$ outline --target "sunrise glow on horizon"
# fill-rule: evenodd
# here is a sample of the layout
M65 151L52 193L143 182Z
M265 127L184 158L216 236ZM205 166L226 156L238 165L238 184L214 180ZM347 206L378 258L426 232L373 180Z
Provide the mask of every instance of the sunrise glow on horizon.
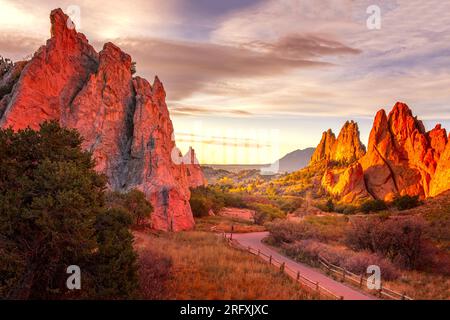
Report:
M358 122L362 141L366 146L375 113L383 107L388 113L397 101L405 101L429 131L437 123L450 130L450 3L437 0L425 3L417 0L381 1L317 1L237 0L217 2L202 0L136 1L133 5L120 1L97 2L83 1L18 1L0 0L0 55L17 60L23 59L36 51L50 37L48 13L57 6L65 10L71 6L79 7L79 31L85 34L98 51L106 41L112 41L132 56L137 65L137 74L152 82L155 74L163 81L167 94L167 103L174 126L176 143L184 154L190 145L195 149L200 162L210 164L263 164L272 162L294 150L317 146L323 131L331 128L336 135L347 119ZM373 31L367 28L367 7L375 3L381 10L381 28Z

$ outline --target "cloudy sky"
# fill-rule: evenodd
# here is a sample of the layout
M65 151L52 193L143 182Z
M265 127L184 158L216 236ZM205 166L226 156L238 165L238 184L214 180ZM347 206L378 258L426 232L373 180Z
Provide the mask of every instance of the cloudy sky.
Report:
M77 29L85 34L98 50L105 41L113 41L130 54L137 63L138 74L151 80L157 74L165 85L169 108L175 128L177 144L185 151L191 144L196 150L201 163L268 163L293 150L317 145L322 131L331 127L336 134L347 118L359 122L362 140L366 145L374 114L382 107L389 111L397 100L406 102L430 130L437 121L450 130L450 1L394 0L190 0L126 1L120 0L98 1L42 1L0 0L0 54L15 59L22 59L35 51L49 36L49 11L59 6L68 13L76 15ZM380 29L367 28L377 22L373 4L380 9Z

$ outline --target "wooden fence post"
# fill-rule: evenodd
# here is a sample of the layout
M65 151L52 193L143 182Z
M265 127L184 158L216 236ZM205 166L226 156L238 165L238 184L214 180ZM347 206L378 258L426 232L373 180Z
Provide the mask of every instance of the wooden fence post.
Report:
M319 291L319 283L317 280L316 285L316 291Z
M285 263L283 263L285 262L281 263L280 267L280 271L283 272L285 268Z
M360 281L360 288L362 288L363 284L363 278L364 280L363 274L361 274Z
M230 233L230 239L231 241L233 237L233 233Z
M270 255L269 260L269 264L272 264L272 255Z
M297 273L296 280L299 281L300 279L300 272L298 271Z
M345 280L345 277L346 273L344 268L343 271L342 282L346 281Z

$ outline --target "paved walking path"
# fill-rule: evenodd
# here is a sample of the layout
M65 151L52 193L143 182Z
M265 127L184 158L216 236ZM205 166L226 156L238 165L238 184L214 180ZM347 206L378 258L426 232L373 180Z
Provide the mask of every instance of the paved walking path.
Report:
M295 261L289 258L284 256L260 241L267 236L269 232L256 232L254 233L234 233L232 237L235 240L243 246L247 247L249 246L269 256L271 255L273 258L281 262L284 262L286 266L313 281L318 281L320 285L336 294L336 295L343 296L344 300L375 300L376 298L352 288L327 276L313 268L304 264Z

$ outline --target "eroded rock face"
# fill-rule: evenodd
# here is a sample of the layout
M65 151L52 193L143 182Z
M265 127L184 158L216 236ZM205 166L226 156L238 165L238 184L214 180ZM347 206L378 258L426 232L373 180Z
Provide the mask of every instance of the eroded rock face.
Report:
M107 43L99 54L99 62L96 72L91 74L84 86L78 93L68 107L61 115L60 120L62 125L77 129L85 139L83 147L92 152L96 162L96 170L106 174L113 189L118 190L124 187L120 178L125 162L131 137L127 132L127 126L132 126L131 122L127 122L127 115L133 112L134 104L134 94L132 85L131 64L131 57L123 52L117 47L111 43Z
M326 171L322 179L322 186L331 194L340 197L343 202L349 203L361 201L370 197L365 186L363 169L359 162L354 162L354 163L345 168L335 169L336 170L329 169Z
M190 188L194 188L206 185L207 183L197 158L196 159L195 151L191 146L188 151L183 158L183 163L185 164Z
M311 159L311 163L315 163L325 161L331 161L350 164L364 156L365 152L365 146L361 143L359 129L357 123L353 121L347 121L342 128L337 139L331 129L328 130L322 134L322 138Z
M0 119L5 111L11 99L11 93L19 78L23 70L27 63L27 61L17 61L12 67L12 68L0 77Z
M34 55L30 62L26 65L14 90L11 94L10 100L0 122L1 127L11 127L16 130L29 127L37 129L40 123L46 120L60 119L61 115L69 106L71 102L84 85L91 73L95 72L98 64L98 55L83 34L67 27L67 16L59 9L51 12L51 36L46 45L41 47Z
M109 187L114 190L125 191L134 188L142 190L153 204L152 224L155 229L176 231L191 229L194 223L189 203L189 187L192 182L188 178L186 165L176 159L182 158L173 138L173 128L165 101L165 92L162 84L157 77L151 86L146 80L138 77L133 78L131 72L131 57L111 43L105 44L103 49L99 54L89 44L84 35L75 31L68 22L68 18L59 8L51 13L51 38L34 56L25 66L12 92L0 100L5 106L4 113L0 120L1 127L11 127L15 130L27 127L38 128L40 123L46 120L58 120L61 125L77 129L85 139L83 147L91 151L96 159L96 169L106 174L109 179Z
M442 150L438 142L440 134L438 128L427 134L421 121L412 115L411 111L407 105L399 102L394 107L387 117L384 110L379 111L375 119L369 140L368 152L365 157L360 160L364 169L368 191L376 198L391 200L395 194L406 195L418 195L422 198L429 195L429 184L434 173L439 155ZM434 144L439 149L433 149Z
M357 160L364 156L365 152L365 146L361 143L359 129L357 123L353 121L347 121L341 130L335 143L332 150L331 157L332 160L342 163L352 163Z
M331 129L326 130L328 131L323 132L322 137L320 142L316 148L311 158L311 163L315 163L323 161L329 161L332 157L332 151L336 141L336 138L334 134Z
M437 124L432 130L427 133L427 136L429 140L431 148L433 151L433 162L430 162L430 164L434 165L438 165L437 164L441 158L441 156L444 152L446 148L447 142L448 140L446 131L443 127L442 129L440 124Z
M331 129L323 133L322 138L310 163L326 162L328 166L333 167L336 163L342 167L336 168L328 168L325 173L321 181L321 185L331 194L335 196L339 196L343 201L348 202L358 201L369 196L365 188L363 170L359 163L354 163L365 154L365 148L361 141L358 126L354 121L347 121L342 128L336 140Z
M450 135L449 135L446 146L439 159L435 173L431 181L429 195L433 197L442 193L450 188Z
M392 138L390 134L388 126L389 126L387 116L384 110L380 110L376 114L371 132L369 138L367 153L360 161L365 173L366 185L369 193L375 198L379 198L379 195L384 195L380 198L385 198L386 195L390 195L391 199L397 190L395 176L390 166L386 164L385 157L386 153L391 154L392 142Z
M155 213L152 217L153 226L157 229L170 230L184 230L192 228L194 222L189 204L190 194L186 168L180 160L181 155L175 144L173 133L173 128L165 101L165 92L162 84L157 76L152 86L144 78L136 77L133 81L133 86L136 93L136 101L133 119L133 140L131 146L131 154L125 181L136 186L148 195L155 209Z

